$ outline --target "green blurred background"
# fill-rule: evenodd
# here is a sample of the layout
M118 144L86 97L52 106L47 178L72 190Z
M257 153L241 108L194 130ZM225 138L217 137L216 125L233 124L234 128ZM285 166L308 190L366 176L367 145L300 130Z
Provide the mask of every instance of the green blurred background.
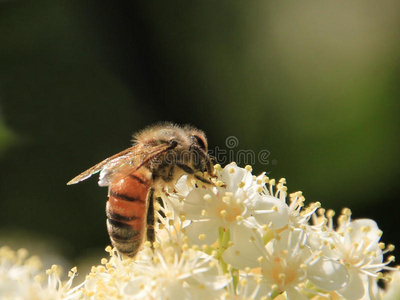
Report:
M118 1L106 4L96 1L0 1L0 245L23 246L48 258L54 254L76 263L90 256L102 257L104 247L109 244L105 223L106 188L98 188L96 177L76 186L66 186L66 182L85 169L129 146L132 133L160 120L194 124L207 133L211 149L253 150L256 154L266 150L269 154L267 161L254 163L255 174L266 170L271 178L287 177L289 192L302 190L308 202L320 201L323 207L340 211L342 207L351 207L354 218L373 218L384 232L383 241L400 245L398 230L400 223L398 198L400 106L400 1L394 1L141 1ZM240 144L228 149L225 139L235 136Z

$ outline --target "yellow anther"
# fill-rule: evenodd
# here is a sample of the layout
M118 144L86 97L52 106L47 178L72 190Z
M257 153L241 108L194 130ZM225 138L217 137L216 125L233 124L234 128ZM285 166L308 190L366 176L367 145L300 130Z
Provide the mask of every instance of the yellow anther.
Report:
M222 167L221 166L220 164L215 164L214 166L214 170L219 171L220 171Z
M326 214L327 218L333 218L335 214L335 211L331 209L329 209Z
M200 234L198 237L199 240L204 241L204 240L206 236L205 234Z
M231 174L235 173L235 169L232 167L230 168L229 169L229 173Z
M245 168L246 171L251 172L252 172L252 167L250 165L246 165Z
M243 216L239 215L237 217L236 215L236 219L239 223L240 222L243 220Z
M241 286L246 286L247 284L248 283L246 279L242 279L240 282Z
M224 196L223 198L222 196L222 201L228 204L230 203L231 198L226 196Z
M361 226L361 232L366 233L370 231L371 229L371 227L369 226Z
M211 203L212 199L212 196L209 194L207 194L203 196L203 199L209 203Z
M224 182L223 182L219 180L214 184L218 187L221 187L225 185Z
M263 189L263 187L262 186L258 186L256 189L257 194L258 193L262 193Z
M258 277L254 277L253 279L257 284L261 284L263 280L262 278Z
M238 187L241 188L243 188L245 185L245 183L241 181L241 182L238 183Z
M202 210L201 215L202 217L203 215L203 217L208 215L207 211L206 210Z
M351 216L351 210L348 208L343 208L342 210L342 214L347 216Z
M226 210L222 210L221 209L220 214L222 217L227 217L228 216L228 212Z
M306 288L306 284L303 282L301 283L300 284L299 282L298 287L303 290L304 289Z
M367 256L372 256L372 252L367 250L366 250L362 253Z
M98 270L100 273L104 273L106 269L105 268L104 266L100 266L99 265Z

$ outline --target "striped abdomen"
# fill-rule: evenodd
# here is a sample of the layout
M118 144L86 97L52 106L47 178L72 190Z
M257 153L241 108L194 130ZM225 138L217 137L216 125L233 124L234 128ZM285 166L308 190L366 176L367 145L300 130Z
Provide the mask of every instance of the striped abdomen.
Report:
M141 245L145 236L147 224L147 214L149 203L153 200L147 201L150 185L150 181L140 173L136 172L127 176L112 183L109 192L109 198L106 206L107 222L107 227L112 243L120 253L130 256L135 256Z

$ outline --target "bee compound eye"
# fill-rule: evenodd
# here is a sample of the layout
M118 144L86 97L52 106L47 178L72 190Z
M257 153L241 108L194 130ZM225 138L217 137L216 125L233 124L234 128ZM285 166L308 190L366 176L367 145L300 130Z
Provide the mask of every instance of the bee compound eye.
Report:
M207 150L206 149L205 141L203 139L196 135L193 135L192 137L197 145L203 150Z
M178 144L179 143L175 140L170 140L169 143L171 149L172 147L172 149L176 147Z

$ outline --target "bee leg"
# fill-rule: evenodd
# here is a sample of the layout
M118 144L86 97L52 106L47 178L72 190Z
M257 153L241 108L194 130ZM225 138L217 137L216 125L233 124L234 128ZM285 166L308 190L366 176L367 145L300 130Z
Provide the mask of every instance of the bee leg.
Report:
M194 174L196 172L192 169L192 168L185 164L178 162L176 162L175 165L180 168L185 172L188 174L193 174L195 178L207 184L212 185L212 182L204 177L197 174Z
M195 174L194 177L200 181L207 184L212 185L213 183L209 180L199 175Z
M146 233L147 237L147 241L151 242L151 247L153 247L153 244L155 240L155 221L154 202L155 200L154 189L152 186L149 190L147 198L148 207L147 212L147 216L146 220L147 224L147 229Z
M188 174L194 174L194 170L192 168L185 164L184 163L176 162L175 165L180 168L185 172Z

